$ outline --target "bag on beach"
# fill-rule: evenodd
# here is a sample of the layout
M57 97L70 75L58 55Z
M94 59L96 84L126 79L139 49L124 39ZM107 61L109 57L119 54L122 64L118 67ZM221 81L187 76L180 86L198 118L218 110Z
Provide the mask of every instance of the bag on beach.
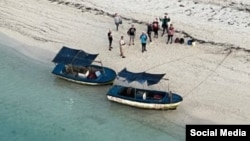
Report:
M176 43L180 43L180 39L177 37L174 42Z
M193 40L188 40L187 44L190 45L192 45Z
M195 46L196 44L195 40L191 39L189 40L188 40L187 44L190 45Z
M184 44L184 39L182 38L181 37L179 43L182 44Z
M120 19L119 22L119 24L122 24L122 19Z

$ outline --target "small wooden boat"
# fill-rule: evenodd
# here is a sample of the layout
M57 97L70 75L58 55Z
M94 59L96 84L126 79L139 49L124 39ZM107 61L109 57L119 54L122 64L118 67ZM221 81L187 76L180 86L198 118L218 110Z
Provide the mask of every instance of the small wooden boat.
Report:
M138 88L131 86L113 84L113 86L111 87L107 93L107 96L108 100L135 107L147 109L162 109L171 110L176 109L183 99L182 96L179 95L170 91L169 92L158 90L154 90L142 88ZM125 67L123 70L118 73L118 80L120 77L125 78L126 82L124 80L120 82L124 83L128 82L128 84L136 81L143 85L143 83L147 83L148 86L157 84L163 77L166 74L152 74L144 72L138 73L129 72Z
M86 52L82 50L74 49L67 47L63 46L61 49L52 61L56 64L55 68L53 69L52 74L53 74L60 78L77 83L89 85L101 85L112 84L116 77L116 72L112 69L107 67L103 67L102 62L100 61L95 61L95 60L98 55L99 54L91 54ZM93 62L99 63L102 65L94 65Z

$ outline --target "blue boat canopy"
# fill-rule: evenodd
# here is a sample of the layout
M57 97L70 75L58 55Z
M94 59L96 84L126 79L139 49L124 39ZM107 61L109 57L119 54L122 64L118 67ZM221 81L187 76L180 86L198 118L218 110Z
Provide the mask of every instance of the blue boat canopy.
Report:
M88 66L92 64L92 63L99 54L90 54L82 50L74 49L67 47L63 46L61 49L52 61L52 62L57 63L68 65L68 64L72 64L74 66Z
M136 81L142 84L146 82L147 82L147 85L152 85L156 84L163 78L165 74L152 74L144 72L136 73L128 71L125 67L124 69L119 72L118 75L119 76L125 78L128 82L129 83L134 82L132 81Z

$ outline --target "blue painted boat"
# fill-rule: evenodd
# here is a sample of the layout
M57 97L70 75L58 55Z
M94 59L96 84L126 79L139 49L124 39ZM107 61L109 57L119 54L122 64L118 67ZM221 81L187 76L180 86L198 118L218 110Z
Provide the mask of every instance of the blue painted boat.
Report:
M173 93L170 91L166 92L166 91L157 90L146 88L139 88L135 86L131 86L132 81L133 82L139 82L139 84L144 85L146 82L147 86L149 86L153 85L158 84L160 80L162 80L165 74L152 74L144 72L137 73L131 72L124 68L123 70L118 73L118 82L120 82L123 84L113 84L113 85L109 90L106 95L107 95L108 100L135 107L140 108L149 109L153 109L160 110L158 109L172 110L176 109L178 106L183 100L182 96L178 95L180 94Z
M74 49L67 47L63 46L52 61L53 62L55 63L55 67L52 72L52 74L53 74L60 78L77 83L89 85L103 85L112 84L116 77L116 73L113 69L106 67L103 66L101 61L95 61L96 57L100 54L91 54L79 49ZM102 65L96 65L92 63L96 62L94 63L99 63Z

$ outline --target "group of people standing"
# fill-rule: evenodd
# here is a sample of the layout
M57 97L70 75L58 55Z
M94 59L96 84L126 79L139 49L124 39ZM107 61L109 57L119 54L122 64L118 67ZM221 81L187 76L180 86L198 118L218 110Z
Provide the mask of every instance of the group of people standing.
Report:
M152 36L151 38L152 31L154 34L154 38L158 38L158 32L160 29L160 22L162 23L161 28L162 26L162 36L166 33L168 34L167 39L167 45L170 41L170 45L173 41L173 37L175 30L172 24L170 24L170 19L166 13L163 18L156 18L152 23L148 23L147 26L147 33L143 31L140 36L140 38L142 49L142 53L146 51L146 45L148 41L148 37L149 38L149 42L152 42ZM129 44L127 45L134 45L134 42L136 34L136 29L134 25L132 24L130 28L128 29L127 33L129 37ZM121 36L120 41L119 39L120 52L120 56L123 58L125 58L124 51L124 47L126 44L126 42L124 40L124 36ZM121 23L122 25L122 19L116 12L114 16L114 20L116 27L117 32ZM109 30L108 33L109 46L109 50L111 51L113 47L112 48L112 43L113 39L111 30Z
M154 35L154 38L158 38L158 32L160 29L160 22L162 23L161 28L162 26L162 36L166 33L168 34L167 39L167 43L166 41L167 45L170 41L171 44L173 41L173 37L175 30L173 26L174 25L169 22L171 21L170 18L167 13L166 13L163 18L156 18L152 23L148 23L147 26L147 33L149 37L149 41L152 42L151 32L152 33L153 31Z

